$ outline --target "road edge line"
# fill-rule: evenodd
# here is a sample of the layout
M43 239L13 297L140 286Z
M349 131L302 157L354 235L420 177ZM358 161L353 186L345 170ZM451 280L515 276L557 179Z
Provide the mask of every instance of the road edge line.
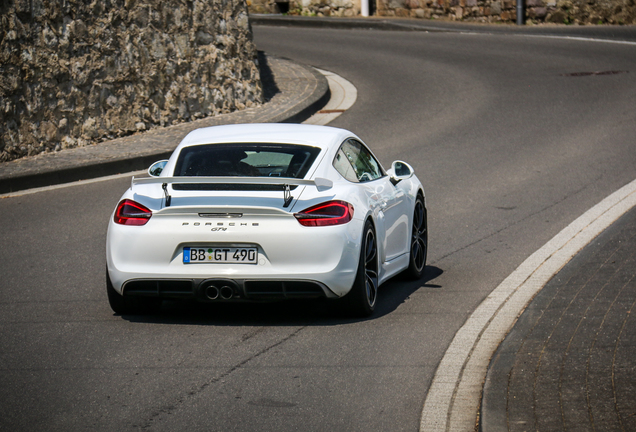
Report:
M620 217L636 205L636 179L610 195L580 216L524 261L496 288L482 302L458 331L439 364L425 400L420 421L420 431L461 431L474 430L484 381L490 360L500 343L531 300L554 275L584 247Z

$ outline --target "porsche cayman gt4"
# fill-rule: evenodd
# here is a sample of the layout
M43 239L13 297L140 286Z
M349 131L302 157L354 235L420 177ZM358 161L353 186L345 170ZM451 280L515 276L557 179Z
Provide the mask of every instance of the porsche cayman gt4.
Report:
M149 177L135 178L116 206L109 223L107 238L107 292L111 307L117 314L142 313L156 309L166 297L191 299L206 302L267 301L297 298L317 298L340 299L354 316L368 316L374 312L379 285L402 271L417 279L424 273L428 247L426 201L423 187L409 164L397 160L387 171L360 138L346 130L322 126L282 124L250 124L202 128L189 133L178 146L168 160L159 161L149 168Z

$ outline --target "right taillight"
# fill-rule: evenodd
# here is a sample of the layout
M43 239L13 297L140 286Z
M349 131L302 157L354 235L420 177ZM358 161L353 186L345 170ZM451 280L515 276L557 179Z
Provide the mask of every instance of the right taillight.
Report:
M350 221L353 217L354 209L352 205L344 201L339 201L335 200L316 205L294 214L299 223L304 226L328 226L344 224Z
M140 204L130 199L123 199L117 206L114 217L114 222L118 224L138 226L145 225L152 216L152 211Z

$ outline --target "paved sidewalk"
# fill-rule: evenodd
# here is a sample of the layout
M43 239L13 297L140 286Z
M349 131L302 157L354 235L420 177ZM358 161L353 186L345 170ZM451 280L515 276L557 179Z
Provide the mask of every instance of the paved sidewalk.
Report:
M485 384L481 413L481 430L490 432L505 431L586 431L591 430L636 431L636 295L636 208L633 208L578 253L539 293L523 313L492 359Z
M157 160L167 157L187 133L196 128L226 124L251 123L302 122L327 103L330 95L327 79L315 69L287 60L274 57L261 55L263 85L270 100L262 106L194 121L164 128L156 128L149 131L89 146L38 155L0 164L0 194L32 188L144 169Z

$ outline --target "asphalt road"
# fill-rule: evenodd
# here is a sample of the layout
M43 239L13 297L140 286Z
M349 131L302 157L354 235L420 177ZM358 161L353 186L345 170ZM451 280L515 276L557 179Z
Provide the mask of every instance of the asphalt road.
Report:
M111 211L130 180L126 178L0 200L1 233L0 326L0 430L107 430L268 431L325 430L336 431L417 431L424 397L438 363L453 336L475 307L522 261L590 207L636 177L636 45L501 35L255 27L258 49L337 73L357 86L358 102L331 125L353 129L376 153L386 167L396 158L411 162L425 186L429 210L429 267L421 284L394 279L382 287L377 313L369 320L346 320L323 303L215 307L167 303L162 314L154 317L114 316L108 306L104 285L106 225Z

